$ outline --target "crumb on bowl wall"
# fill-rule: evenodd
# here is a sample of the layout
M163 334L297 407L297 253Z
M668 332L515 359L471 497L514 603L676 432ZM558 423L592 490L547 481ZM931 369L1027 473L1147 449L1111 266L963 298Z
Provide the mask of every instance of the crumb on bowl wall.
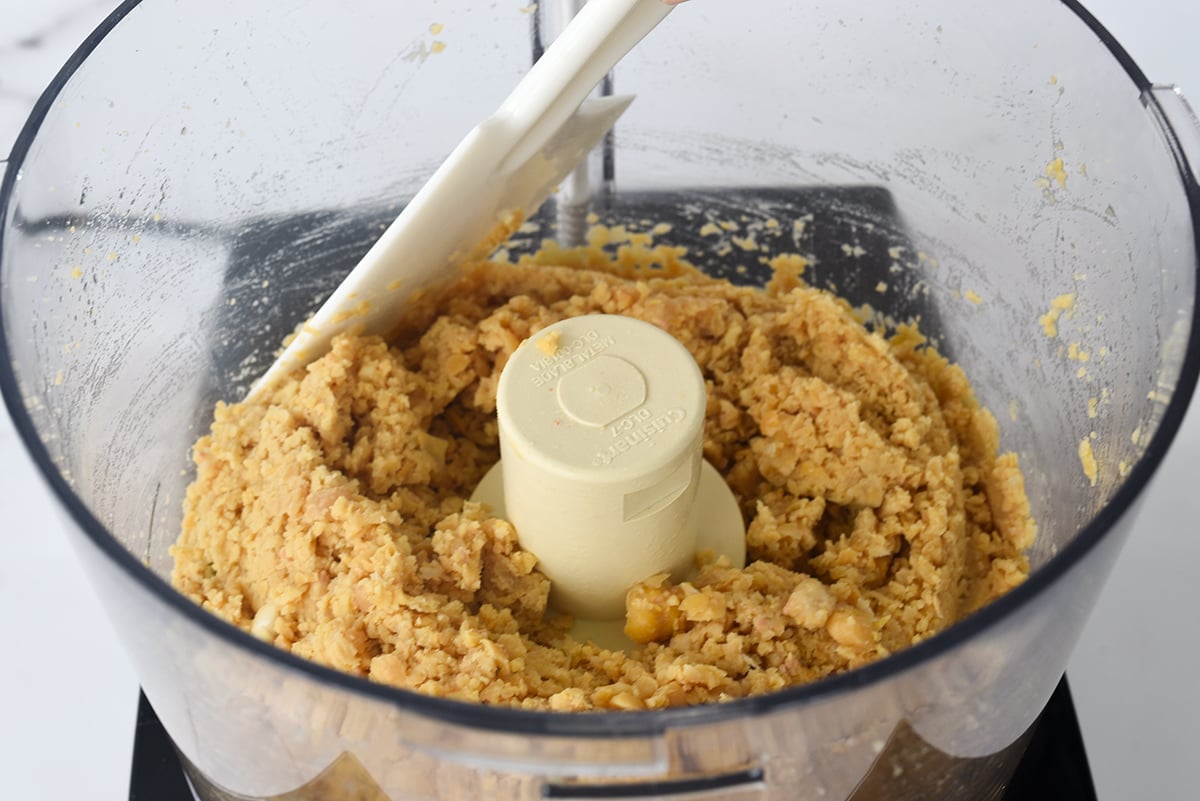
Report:
M1076 293L1072 292L1058 295L1051 302L1050 309L1038 319L1043 331L1047 338L1054 338L1058 336L1058 324L1061 317L1072 312L1076 302Z
M1083 471L1091 486L1096 487L1098 480L1098 465L1091 442L1090 436L1082 439L1079 444L1078 449L1078 455Z

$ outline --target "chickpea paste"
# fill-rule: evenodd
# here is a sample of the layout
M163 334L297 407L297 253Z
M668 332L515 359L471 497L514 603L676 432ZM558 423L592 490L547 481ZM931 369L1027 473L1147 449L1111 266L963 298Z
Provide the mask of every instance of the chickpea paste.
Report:
M210 611L282 649L373 681L457 699L551 710L650 709L731 699L792 686L863 665L929 637L1023 581L1035 531L1016 455L998 455L998 424L976 401L964 373L929 347L915 328L902 326L890 339L867 329L846 302L803 284L798 259L782 259L765 289L737 287L694 271L671 247L624 248L613 258L596 249L563 250L550 246L516 264L483 262L472 265L449 289L421 299L392 343L373 337L340 336L328 354L282 383L260 402L217 406L211 431L193 447L197 475L187 494L182 534L173 549L175 586ZM704 553L693 581L677 584L653 575L628 594L626 630L641 645L627 651L610 651L568 635L569 620L547 608L549 584L508 523L465 500L499 456L494 404L499 373L519 343L562 318L589 313L625 314L660 326L683 342L702 368L708 393L703 453L731 485L747 522L748 566L740 570Z

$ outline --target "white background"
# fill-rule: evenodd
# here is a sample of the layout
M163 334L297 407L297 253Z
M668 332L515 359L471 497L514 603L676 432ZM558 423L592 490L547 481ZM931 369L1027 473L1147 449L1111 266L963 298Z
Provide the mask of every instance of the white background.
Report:
M63 535L44 486L29 463L6 414L0 412L0 798L111 801L127 798L137 683ZM1195 523L1200 507L1200 412L1192 411L1151 489L1138 527L1096 610L1068 669L1101 801L1198 799L1193 763L1200 758L1200 619L1195 608L1200 598L1200 534ZM65 59L115 4L111 0L0 0L0 153L6 153L35 99ZM1200 4L1192 0L1092 0L1087 7L1114 33L1153 81L1177 83L1200 104Z

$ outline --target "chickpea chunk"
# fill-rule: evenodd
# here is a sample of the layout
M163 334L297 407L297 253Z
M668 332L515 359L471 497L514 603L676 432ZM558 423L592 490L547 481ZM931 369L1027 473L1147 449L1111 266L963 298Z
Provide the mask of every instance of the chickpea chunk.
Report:
M836 606L836 600L832 593L817 579L806 576L793 591L784 605L783 612L800 626L810 630L816 630L825 626Z
M645 703L632 692L625 691L619 693L611 698L609 702L613 708L624 710L641 710L646 708Z
M679 602L679 610L689 622L724 622L726 614L726 606L724 598L719 594L707 592L689 595Z
M843 605L835 609L829 616L826 628L832 638L840 645L856 651L861 651L873 647L875 643L874 635L868 614L859 609Z
M624 630L627 636L635 642L641 644L666 641L674 633L680 612L679 601L667 585L668 579L667 574L658 574L631 588L626 596L626 622Z

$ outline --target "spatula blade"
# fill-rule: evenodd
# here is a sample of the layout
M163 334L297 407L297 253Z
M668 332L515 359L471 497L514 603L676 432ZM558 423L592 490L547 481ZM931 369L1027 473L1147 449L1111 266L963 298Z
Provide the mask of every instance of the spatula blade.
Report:
M396 327L415 292L451 278L464 262L487 256L497 228L509 220L529 218L600 142L632 102L633 95L588 99L544 144L524 154L507 118L494 116L472 130L316 313L304 324L247 397L253 401L282 378L326 353L334 336L347 332L386 335Z

